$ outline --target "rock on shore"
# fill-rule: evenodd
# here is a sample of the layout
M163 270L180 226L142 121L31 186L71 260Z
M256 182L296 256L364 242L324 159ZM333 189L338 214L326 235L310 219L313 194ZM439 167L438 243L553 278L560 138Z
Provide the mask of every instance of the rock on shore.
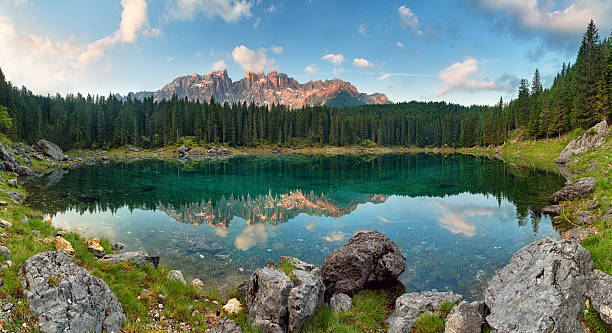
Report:
M32 147L37 151L50 157L57 161L63 161L69 159L63 152L60 147L53 143L46 140L40 140Z
M550 202L554 204L558 204L559 202L564 201L572 200L578 198L583 198L587 196L593 192L595 188L596 184L595 178L591 177L587 177L571 181L566 182L563 188L553 194L549 199Z
M572 156L577 155L598 147L605 143L610 134L610 130L605 119L603 120L597 124L589 130L588 130L581 136L571 141L560 154L556 160L556 163L562 164L567 163Z
M146 265L150 265L155 268L158 266L160 257L158 256L150 256L147 252L143 251L137 251L133 252L127 252L115 254L107 254L99 260L115 264L123 262L130 262L134 264L139 266Z
M395 281L400 274L405 270L406 258L394 242L384 235L376 231L370 232L361 232L356 235L340 248L334 251L325 259L321 272L326 288L326 297L330 297L337 292L352 295L362 289L368 284L375 284Z
M421 292L404 294L397 299L395 303L395 308L393 313L387 321L389 324L389 333L410 333L418 317L426 311L434 312L438 310L441 303L447 301L453 303L459 302L463 296L448 292L423 291Z
M41 252L26 260L22 268L24 275L22 282L32 313L39 317L40 328L41 332L66 332L80 333L85 332L119 332L122 322L125 318L121 304L106 283L88 273L85 269L74 264L64 251Z

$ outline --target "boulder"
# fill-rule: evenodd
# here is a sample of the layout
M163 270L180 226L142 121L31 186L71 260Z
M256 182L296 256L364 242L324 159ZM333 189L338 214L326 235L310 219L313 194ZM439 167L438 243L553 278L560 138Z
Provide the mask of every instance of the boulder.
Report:
M601 319L607 323L612 325L612 276L608 275L600 270L594 270L589 277L588 291L587 295L593 307L600 315Z
M575 227L566 232L562 235L562 238L567 240L569 241L580 242L585 238L589 236L590 234L588 230L580 227Z
M334 294L330 299L329 304L333 311L336 312L346 311L349 310L352 304L352 298L349 296L345 294L341 293L337 294Z
M74 264L66 253L62 251L41 252L26 260L22 267L23 275L22 282L25 295L30 305L30 311L38 317L41 332L72 332L76 333L85 332L119 332L122 322L125 318L121 304L105 282L89 274L85 269Z
M421 292L404 294L397 299L395 304L395 308L392 314L387 320L389 327L388 333L408 333L412 332L412 328L419 316L426 311L434 312L438 310L441 303L447 301L453 303L461 302L462 296L451 292L423 291Z
M105 251L101 244L101 242L99 238L92 238L87 241L88 249L88 250L93 253L95 257L100 258L104 257L105 253Z
M150 265L155 268L157 268L159 261L159 256L150 256L147 252L143 251L137 251L133 252L127 252L116 254L107 254L99 260L115 264L125 262L129 262L134 264L138 266L146 265Z
M0 227L6 229L10 229L12 227L12 223L9 222L5 220L1 219L0 220Z
M587 196L593 192L595 188L596 182L595 178L591 177L587 177L579 179L572 181L568 181L563 188L553 194L549 199L551 203L556 204L562 201L566 201L571 200L578 198L583 198Z
M545 237L537 240L515 253L510 262L491 279L485 292L485 302L491 313L485 318L492 329L502 332L584 332L583 319L587 288L587 278L593 267L592 255L578 243L567 241L557 237Z
M61 250L67 253L67 254L71 254L75 251L74 250L72 246L71 243L62 237L57 237L55 241L55 246L56 250Z
M24 195L21 193L13 191L5 190L0 190L1 193L4 193L9 195L14 202L21 203L24 201ZM16 185L14 186L17 187ZM16 184L16 180L15 183Z
M560 215L561 211L561 206L559 205L550 205L543 207L541 211L544 214L555 216L556 216Z
M292 268L292 279L276 266L270 264L266 267L258 269L253 273L247 283L245 290L247 306L249 310L248 319L252 326L260 329L264 332L299 332L305 323L323 303L324 299L325 288L319 269L314 266L294 258L286 257L281 257L281 262L288 261Z
M610 131L608 126L606 120L603 120L588 130L581 136L571 141L560 154L556 160L556 163L563 164L568 162L571 157L588 151L589 150L597 148L606 142L610 134Z
M45 140L40 140L32 147L37 151L46 155L52 158L57 161L63 161L69 159L63 152L60 147L55 144Z
M580 225L589 224L589 225L592 224L595 218L595 217L591 212L585 211L581 211L580 213L579 211L576 217L576 224Z
M363 289L366 285L393 282L405 270L406 258L400 251L396 244L387 237L376 231L360 232L341 247L333 252L325 259L321 272L326 288L326 292L328 297L336 293L343 293L351 295Z
M198 278L196 278L192 280L190 284L193 286L197 287L202 288L204 287L204 283Z
M234 321L226 317L222 317L219 321L216 326L206 331L206 333L242 333L242 328Z
M190 148L186 146L183 145L181 146L177 149L177 153L179 153L181 155L186 155L191 148Z
M15 168L19 165L12 151L9 147L5 147L1 142L0 145L0 167L5 170L10 171L15 171Z
M469 303L463 301L452 308L445 321L445 333L480 333L482 324L483 322L481 314Z
M16 166L14 171L20 176L25 177L27 177L36 176L37 174L29 168L25 166L19 165L17 166Z
M186 282L182 273L180 270L171 270L168 274L168 279L171 280L177 280L184 284L186 284Z
M0 246L0 264L2 264L6 261L10 261L11 259L11 254L10 250L6 247L4 246Z

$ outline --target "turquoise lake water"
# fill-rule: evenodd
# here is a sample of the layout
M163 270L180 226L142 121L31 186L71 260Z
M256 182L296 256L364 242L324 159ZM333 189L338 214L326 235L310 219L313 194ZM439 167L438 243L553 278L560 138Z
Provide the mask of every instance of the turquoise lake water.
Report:
M478 296L487 280L498 269L504 266L516 250L545 235L558 235L548 217L541 217L538 210L547 203L548 196L561 187L564 179L557 175L529 169L517 169L494 160L457 155L412 154L407 155L357 156L314 156L292 155L243 156L219 160L179 161L146 160L85 166L69 171L57 171L37 181L26 184L29 195L27 204L51 217L55 226L75 231L85 236L99 236L127 244L126 250L144 250L161 257L161 263L172 269L181 269L188 278L199 278L214 288L237 284L270 259L277 260L285 254L320 266L328 254L361 230L378 230L394 240L407 258L406 270L399 278L409 292L429 289L452 290L471 298Z

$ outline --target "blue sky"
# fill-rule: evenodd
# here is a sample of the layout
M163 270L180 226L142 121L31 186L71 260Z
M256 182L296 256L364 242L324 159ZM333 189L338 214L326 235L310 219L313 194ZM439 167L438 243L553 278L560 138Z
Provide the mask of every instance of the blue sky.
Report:
M226 68L234 81L242 78L246 70L267 72L274 70L285 73L301 82L338 77L351 82L361 91L386 93L394 102L417 100L443 100L464 104L494 104L502 96L506 99L514 97L519 78L531 78L536 67L541 70L546 86L560 69L562 62L573 61L588 19L594 18L602 36L609 35L612 19L612 1L596 0L486 0L414 1L252 0L115 0L101 1L85 0L63 1L0 0L0 65L7 79L18 85L25 85L36 93L75 92L102 94L158 89L178 76Z

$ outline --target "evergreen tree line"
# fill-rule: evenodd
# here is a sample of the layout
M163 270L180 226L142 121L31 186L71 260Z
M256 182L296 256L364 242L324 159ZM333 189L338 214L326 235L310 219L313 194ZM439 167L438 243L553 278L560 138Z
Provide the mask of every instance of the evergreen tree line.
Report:
M543 89L539 72L536 68L530 89L528 80L522 79L517 99L505 104L502 99L496 106L464 106L442 102L414 102L385 105L365 105L346 108L333 108L322 106L306 106L299 109L291 110L282 105L260 106L244 103L197 102L175 97L158 102L150 98L142 100L122 100L113 95L107 97L86 95L48 96L35 95L25 88L13 87L0 72L0 130L13 140L21 140L31 143L43 138L56 143L65 149L82 148L106 148L130 145L151 148L172 144L187 136L192 137L203 144L226 144L232 146L251 146L265 144L294 145L298 144L361 145L376 144L386 146L451 146L500 145L516 128L527 138L549 137L578 127L587 128L607 117L612 119L610 95L612 84L612 63L611 38L600 40L597 29L592 21L586 30L575 64L564 65L550 89Z

